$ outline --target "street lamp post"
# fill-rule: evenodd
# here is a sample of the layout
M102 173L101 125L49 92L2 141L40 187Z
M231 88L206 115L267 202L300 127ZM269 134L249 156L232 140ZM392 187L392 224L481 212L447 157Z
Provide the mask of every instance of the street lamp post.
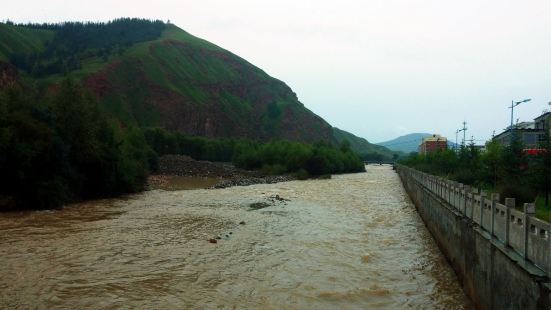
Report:
M510 109L511 109L510 135L510 143L512 143L513 135L513 128L514 108L522 103L528 102L532 100L530 99L526 99L524 100L515 102L514 100L512 101Z

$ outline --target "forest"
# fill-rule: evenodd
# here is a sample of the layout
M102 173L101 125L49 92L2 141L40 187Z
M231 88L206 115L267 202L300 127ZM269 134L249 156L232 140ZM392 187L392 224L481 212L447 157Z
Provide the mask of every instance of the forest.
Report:
M64 203L84 199L117 195L123 193L141 191L144 187L149 168L148 163L155 154L148 146L140 130L133 128L122 129L105 115L92 97L84 92L81 86L70 80L65 80L60 87L58 93L52 96L42 96L30 89L25 89L19 86L3 91L0 95L0 198L0 204L27 208L40 209L57 207Z
M366 171L363 162L358 155L353 152L346 141L337 147L325 142L319 142L315 144L311 144L282 140L276 140L268 142L263 142L242 138L227 139L217 138L190 137L177 133L173 133L160 128L144 128L145 138L149 145L158 155L173 154L187 155L195 159L212 161L231 162L240 168L251 170L261 170L267 174L297 173L303 176L315 176L340 173Z
M21 26L36 29L49 30L54 32L52 40L46 42L43 50L37 53L26 54L16 53L10 55L10 63L36 77L69 72L81 68L80 59L94 56L106 59L111 54L115 52L121 54L134 43L152 40L160 37L167 24L158 20L151 20L132 18L122 18L107 22L68 22L53 24L17 24Z

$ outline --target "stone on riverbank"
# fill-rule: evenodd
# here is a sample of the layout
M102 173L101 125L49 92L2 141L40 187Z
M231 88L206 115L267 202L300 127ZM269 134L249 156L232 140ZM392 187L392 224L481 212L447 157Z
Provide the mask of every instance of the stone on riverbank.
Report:
M149 180L150 188L160 188L165 189L170 186L171 176L215 178L222 179L215 185L207 188L224 188L236 186L245 186L257 184L271 184L295 180L295 177L288 175L282 175L276 176L264 175L260 172L256 171L249 171L237 168L232 163L227 163L203 161L198 161L188 156L178 155L164 155L159 158L159 168L156 175L150 176Z

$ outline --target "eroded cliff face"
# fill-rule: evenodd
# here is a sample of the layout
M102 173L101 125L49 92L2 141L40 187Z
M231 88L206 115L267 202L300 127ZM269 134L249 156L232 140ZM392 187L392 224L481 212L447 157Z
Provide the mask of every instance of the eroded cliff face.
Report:
M14 86L18 81L18 75L17 68L10 64L5 62L0 61L0 90L1 90Z
M332 141L332 127L320 117L308 110L299 102L295 93L284 83L271 77L244 60L226 51L201 48L177 40L168 39L151 42L147 47L147 53L126 57L116 60L85 79L85 85L95 93L108 110L119 115L124 122L134 122L141 126L160 126L186 134L213 137L245 137L265 140L280 138L307 142Z

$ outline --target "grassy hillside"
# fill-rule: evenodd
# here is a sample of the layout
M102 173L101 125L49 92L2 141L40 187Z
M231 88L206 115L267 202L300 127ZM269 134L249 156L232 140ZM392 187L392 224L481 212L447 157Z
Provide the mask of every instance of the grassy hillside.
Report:
M362 157L367 160L388 160L392 159L394 154L402 155L400 152L394 152L390 150L385 147L377 145L370 143L365 139L354 135L350 133L335 127L333 127L333 137L339 144L346 140L350 143L351 149Z
M0 24L0 61L9 61L10 56L14 54L29 54L41 51L44 47L45 43L52 40L54 32L50 30L40 30L14 26L15 25Z
M0 61L8 62L19 69L23 79L39 86L46 91L54 90L67 73L79 80L96 96L103 107L123 124L142 126L158 126L188 135L214 137L245 137L264 140L279 138L308 142L333 141L332 129L328 123L307 109L299 102L295 93L284 83L269 76L263 71L237 56L213 44L193 36L171 24L162 24L162 32L158 21L149 26L142 20L120 20L105 24L36 25L20 26L0 24Z

